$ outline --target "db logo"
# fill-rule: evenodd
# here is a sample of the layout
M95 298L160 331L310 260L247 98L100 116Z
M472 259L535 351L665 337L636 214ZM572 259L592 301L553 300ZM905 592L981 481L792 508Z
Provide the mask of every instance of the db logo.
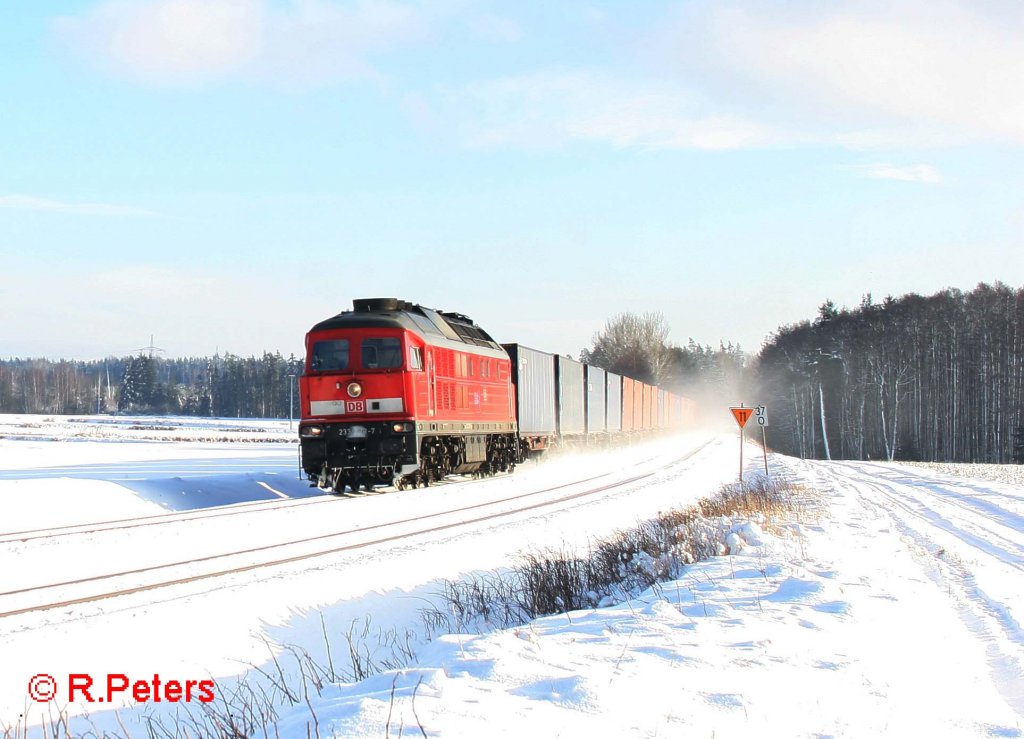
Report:
M366 405L364 400L356 400L354 401L346 401L346 413L366 413Z

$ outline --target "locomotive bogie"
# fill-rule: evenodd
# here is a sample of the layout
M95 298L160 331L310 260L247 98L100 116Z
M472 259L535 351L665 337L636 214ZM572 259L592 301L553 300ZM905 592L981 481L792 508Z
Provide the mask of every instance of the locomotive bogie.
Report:
M379 421L342 423L328 422L301 424L299 429L303 468L308 476L320 487L343 491L346 485L358 490L359 485L390 484L397 478L416 471L418 467L417 456L418 440L410 422Z

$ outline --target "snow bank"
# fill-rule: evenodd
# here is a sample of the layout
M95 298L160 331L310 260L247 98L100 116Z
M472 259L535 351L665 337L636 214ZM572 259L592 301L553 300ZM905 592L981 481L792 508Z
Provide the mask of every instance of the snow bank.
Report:
M794 521L780 536L768 533L754 521L737 522L728 536L740 553L692 565L681 578L651 589L625 604L541 618L524 626L481 635L447 635L422 650L414 668L386 672L358 684L330 687L314 707L322 736L373 737L424 732L429 736L682 736L749 737L751 733L773 736L1021 736L1021 719L992 686L984 647L966 633L946 595L922 576L921 567L885 514L862 505L855 494L839 493L829 498L827 514L820 522ZM280 724L290 736L301 736L310 720L309 710L298 706Z

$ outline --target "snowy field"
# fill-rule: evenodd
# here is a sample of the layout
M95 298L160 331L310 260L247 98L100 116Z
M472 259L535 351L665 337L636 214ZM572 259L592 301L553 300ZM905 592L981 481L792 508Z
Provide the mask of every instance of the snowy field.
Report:
M272 442L297 443L296 433L289 430L289 421L277 419L237 419L182 417L104 415L83 416L0 414L0 439L23 440L54 440L68 442L77 442L90 440L216 442Z
M1024 734L1024 493L1012 467L980 473L943 466L808 462L769 455L771 474L815 490L814 503L771 527L740 520L721 522L734 551L687 568L681 577L611 607L560 614L511 629L483 633L446 610L442 583L504 570L522 553L549 547L580 551L596 538L708 495L736 476L737 439L697 435L522 467L512 476L350 499L325 497L299 479L286 421L52 418L0 417L0 614L18 610L33 587L293 541L296 534L362 536L402 517L444 515L447 528L296 562L51 609L0 617L0 735L23 736L23 727L65 712L77 733L148 737L145 720L202 711L200 702L66 701L70 676L128 675L133 680L213 681L218 702L244 684L301 686L313 663L352 672L351 647L371 677L313 685L279 706L270 737L547 736L1012 737ZM29 698L28 682L39 673L55 677L58 698L43 704ZM584 477L598 478L604 491L548 505ZM162 525L104 529L98 522L152 516L170 515ZM511 513L512 498L532 493L536 509ZM58 537L19 532L53 526L79 526ZM70 598L79 585L59 585L46 594ZM750 448L748 476L761 465L760 451ZM147 572L116 581L128 588L144 582ZM479 505L497 517L473 522ZM204 564L189 562L180 571L199 572Z

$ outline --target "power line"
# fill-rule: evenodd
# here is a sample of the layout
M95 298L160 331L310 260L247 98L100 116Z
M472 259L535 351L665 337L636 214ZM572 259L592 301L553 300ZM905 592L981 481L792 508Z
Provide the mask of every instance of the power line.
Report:
M154 335L151 334L151 340L148 346L142 347L136 350L140 353L146 352L148 350L149 354L149 358L152 359L154 352L165 353L165 350L161 348L154 345Z

